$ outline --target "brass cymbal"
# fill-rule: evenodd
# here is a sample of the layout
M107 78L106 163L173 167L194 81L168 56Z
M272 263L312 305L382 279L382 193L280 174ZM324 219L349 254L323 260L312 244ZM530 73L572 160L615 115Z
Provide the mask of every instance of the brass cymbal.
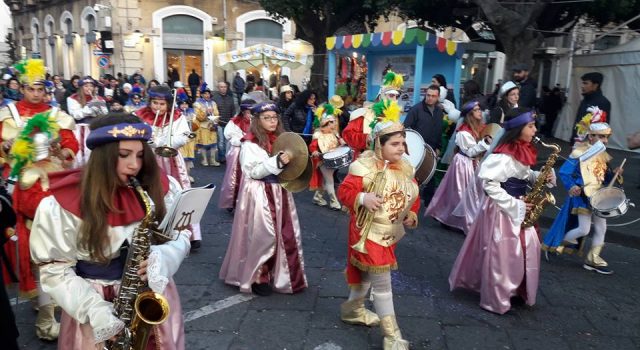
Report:
M274 155L280 152L286 152L290 155L290 160L283 170L278 176L280 182L287 182L298 178L305 170L309 161L309 152L306 144L302 137L295 133L291 132L285 132L278 136L273 145L272 154Z
M300 192L308 188L310 180L312 176L313 170L312 162L309 161L306 168L302 174L296 179L289 181L281 183L282 187L288 191L294 193Z
M499 124L495 123L491 123L486 125L481 133L481 138L483 138L487 136L491 136L493 140L494 139L495 139L499 132L503 129Z

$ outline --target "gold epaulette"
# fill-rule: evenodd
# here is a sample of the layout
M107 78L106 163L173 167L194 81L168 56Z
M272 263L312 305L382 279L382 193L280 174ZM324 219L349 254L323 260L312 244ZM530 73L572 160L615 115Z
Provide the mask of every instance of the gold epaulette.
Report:
M360 177L364 177L370 174L374 174L377 168L376 166L376 162L374 157L364 157L360 156L357 160L350 164L349 169L349 174Z
M71 130L75 130L76 126L75 119L66 113L60 110L58 110L55 116L55 118L61 129Z
M588 150L591 146L588 142L584 142L580 143L576 143L576 144L570 155L570 157L576 159L578 158Z
M41 163L36 166L34 165L30 165L24 168L21 172L19 178L19 185L21 190L27 190L31 188L37 181L41 181L41 186L43 191L49 191L49 182L48 173L53 172L64 170L61 166L53 162L44 162L46 163Z
M321 132L319 131L315 131L312 136L312 139L316 140L320 138L321 134Z

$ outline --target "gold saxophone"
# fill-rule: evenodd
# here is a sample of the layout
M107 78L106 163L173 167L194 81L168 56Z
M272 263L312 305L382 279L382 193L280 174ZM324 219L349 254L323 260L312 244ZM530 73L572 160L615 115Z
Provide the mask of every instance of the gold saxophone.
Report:
M356 227L361 229L361 236L358 242L351 246L355 250L364 254L368 254L365 245L374 217L375 212L372 212L362 205L358 209L356 216ZM369 184L365 190L366 193L374 192L377 197L382 197L386 182L386 170L389 162L385 160L385 163L383 169L377 172L374 177L373 181Z
M534 225L538 220L546 205L556 203L555 198L550 192L545 190L545 185L547 181L548 174L553 170L553 166L557 159L561 149L558 144L547 144L541 141L539 137L534 137L533 142L536 143L540 143L543 147L550 148L553 150L551 154L544 165L541 169L531 191L525 196L524 200L525 202L534 204L533 208L526 213L522 226L526 228Z
M169 315L169 304L165 297L148 289L147 283L141 279L137 272L140 267L141 262L147 260L150 253L150 249L154 214L154 205L135 177L130 177L130 185L135 188L139 198L145 208L145 216L133 234L124 269L119 292L113 303L117 317L125 323L125 328L113 342L107 342L106 348L110 350L128 350L132 349L139 350L146 349L147 343L154 326L163 323Z

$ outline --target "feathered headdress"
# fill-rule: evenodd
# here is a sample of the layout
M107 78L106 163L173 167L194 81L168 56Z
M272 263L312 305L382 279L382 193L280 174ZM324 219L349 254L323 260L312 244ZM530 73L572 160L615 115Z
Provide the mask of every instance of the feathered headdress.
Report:
M211 93L211 91L206 82L203 82L200 86L200 93L208 92Z
M181 88L177 90L177 97L176 97L179 103L188 102L189 100L189 98L186 92L183 88Z
M381 85L381 89L380 93L382 94L393 91L397 92L399 94L404 84L404 80L402 75L398 73L388 70L386 74L384 75L383 80Z
M598 106L591 106L587 108L587 114L577 123L576 128L578 139L581 141L585 139L588 134L611 134L611 129L607 122L607 115L606 111L601 110Z
M336 115L340 114L342 112L337 108L335 108L332 104L326 103L317 108L315 112L315 117L313 123L314 128L318 128L318 127L322 126L323 122L331 119L335 120Z
M42 84L45 82L46 68L43 59L28 59L26 60L22 60L15 64L14 68L19 74L19 79L23 85Z
M10 176L12 177L18 175L23 167L32 163L35 157L35 147L33 137L33 132L41 132L46 134L50 139L54 139L58 138L59 126L54 116L50 116L50 112L36 113L27 123L13 144L10 151L10 155L13 160L12 169Z
M397 102L392 100L383 99L375 103L371 108L374 113L375 117L369 125L372 131L371 135L372 139L378 138L382 135L398 131L404 130L403 126L400 122L401 109Z

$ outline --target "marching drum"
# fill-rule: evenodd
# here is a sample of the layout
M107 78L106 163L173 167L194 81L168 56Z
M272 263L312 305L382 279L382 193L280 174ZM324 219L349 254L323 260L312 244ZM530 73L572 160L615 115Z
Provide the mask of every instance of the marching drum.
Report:
M594 211L594 214L603 218L614 218L623 215L627 212L629 205L633 205L624 193L622 189L615 187L603 187L597 191L590 199L590 203Z
M329 169L338 169L349 166L353 160L354 151L350 147L346 146L340 146L331 151L327 152L322 155L323 161L323 166Z
M407 160L415 169L415 177L419 185L426 184L432 177L435 172L437 164L437 156L431 147L425 143L423 138L416 130L406 129L406 142L409 154L405 153L404 156Z

